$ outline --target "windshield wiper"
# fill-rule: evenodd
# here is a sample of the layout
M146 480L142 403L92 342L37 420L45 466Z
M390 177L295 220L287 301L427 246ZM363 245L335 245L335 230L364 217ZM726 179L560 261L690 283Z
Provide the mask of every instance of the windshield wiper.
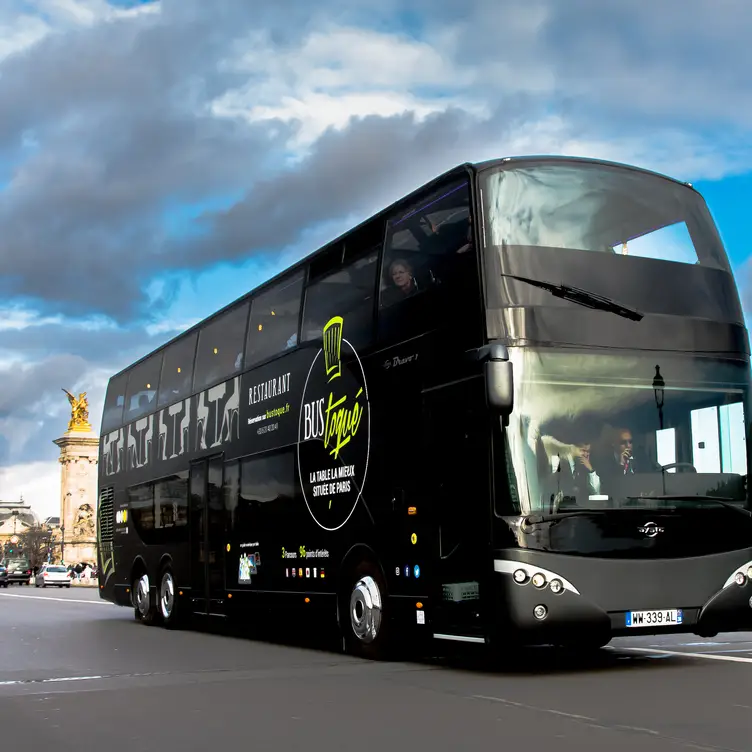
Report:
M618 509L579 509L560 512L546 515L540 514L529 514L524 517L522 523L523 527L527 525L531 525L573 517L604 514L608 512L619 511Z
M643 319L643 315L635 310L622 306L612 299L572 286L560 284L560 285L511 274L501 273L501 276L524 282L548 291L555 296L583 306L598 310L607 311L634 321L639 321Z
M625 498L632 500L655 500L678 501L691 501L695 500L706 501L712 501L724 507L732 509L745 515L752 517L752 512L746 509L733 504L734 499L726 497L718 497L703 495L659 495L657 496L639 496L641 497L630 496Z

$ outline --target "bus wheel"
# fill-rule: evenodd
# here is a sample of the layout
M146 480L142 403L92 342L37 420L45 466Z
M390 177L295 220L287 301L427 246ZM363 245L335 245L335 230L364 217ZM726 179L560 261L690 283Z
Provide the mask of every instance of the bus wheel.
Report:
M386 655L389 629L386 585L382 574L378 566L368 561L363 561L353 571L349 580L351 584L350 591L343 598L340 621L347 652L372 660L382 660Z
M178 607L177 592L171 567L167 564L162 571L159 592L159 612L163 625L168 628L176 628L179 624L181 615Z
M154 624L157 614L157 610L154 604L152 604L150 594L150 583L148 574L142 573L134 583L132 591L134 596L135 616L136 620L144 624L149 625Z

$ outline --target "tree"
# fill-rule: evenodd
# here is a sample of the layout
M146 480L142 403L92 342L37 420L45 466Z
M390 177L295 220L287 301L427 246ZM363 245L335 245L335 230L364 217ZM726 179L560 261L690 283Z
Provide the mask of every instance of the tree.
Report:
M31 567L35 569L41 566L47 559L51 535L48 528L41 526L34 526L29 528L19 535L19 548L22 554L29 562Z

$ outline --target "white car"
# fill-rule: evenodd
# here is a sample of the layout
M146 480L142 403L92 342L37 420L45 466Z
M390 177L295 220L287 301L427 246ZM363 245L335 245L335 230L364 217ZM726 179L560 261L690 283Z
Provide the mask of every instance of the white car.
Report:
M54 565L44 564L36 575L35 582L35 587L57 586L71 588L71 573L66 567L59 565Z

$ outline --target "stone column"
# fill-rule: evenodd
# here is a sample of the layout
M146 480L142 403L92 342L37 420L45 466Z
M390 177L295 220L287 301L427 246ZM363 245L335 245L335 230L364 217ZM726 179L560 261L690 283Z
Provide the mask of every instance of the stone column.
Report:
M84 392L79 398L84 407L74 411L67 432L53 442L60 448L61 480L60 519L65 528L64 534L65 550L64 556L66 564L75 564L82 561L94 563L97 557L96 536L97 507L98 503L97 493L99 438L89 425Z

